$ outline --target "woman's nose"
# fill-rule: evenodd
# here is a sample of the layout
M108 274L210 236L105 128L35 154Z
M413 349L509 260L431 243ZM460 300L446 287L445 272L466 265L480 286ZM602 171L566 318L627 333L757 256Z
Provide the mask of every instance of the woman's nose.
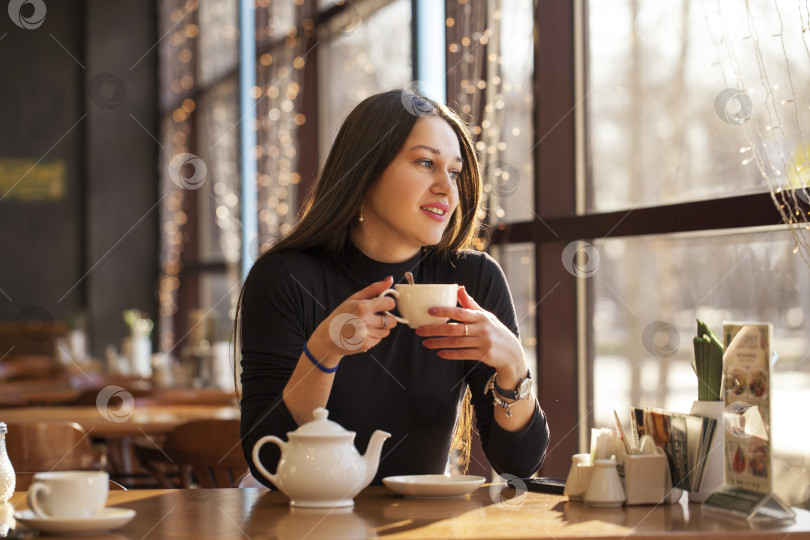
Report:
M436 172L436 176L433 187L434 191L439 191L442 193L448 193L453 187L453 183L450 172L445 170L439 170Z

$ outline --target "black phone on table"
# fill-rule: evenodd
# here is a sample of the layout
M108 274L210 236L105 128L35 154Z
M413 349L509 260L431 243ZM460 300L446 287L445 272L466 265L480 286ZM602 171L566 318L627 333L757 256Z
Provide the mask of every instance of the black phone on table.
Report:
M535 478L513 478L507 481L507 485L516 489L526 489L530 491L548 493L563 494L566 480L552 477L537 477Z

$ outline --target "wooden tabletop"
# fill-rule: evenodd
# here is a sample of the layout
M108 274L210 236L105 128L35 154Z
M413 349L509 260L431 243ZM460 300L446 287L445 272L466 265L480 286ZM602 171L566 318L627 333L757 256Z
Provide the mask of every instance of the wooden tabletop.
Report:
M87 394L92 400L105 386L116 385L123 387L137 398L153 399L176 404L225 404L236 401L233 388L225 390L213 388L196 389L156 387L149 381L137 377L111 376L91 374L83 374L69 377L45 379L29 379L6 382L0 381L0 394L5 395L11 393L19 396L19 403L11 402L7 405L24 406L51 406L73 404ZM0 399L0 408L5 402Z
M93 538L143 539L176 538L320 539L387 537L394 539L473 538L552 538L653 539L657 540L698 538L775 540L810 538L810 512L798 509L796 522L754 527L745 522L704 511L700 505L688 503L685 496L679 504L662 506L638 506L601 510L570 502L563 496L524 492L515 497L510 487L484 485L472 494L456 499L406 499L381 486L368 487L355 500L355 508L346 510L306 510L290 508L284 494L262 488L197 490L135 490L110 492L108 506L134 509L137 513L133 521L112 533ZM17 510L25 509L25 494L17 491L10 500Z
M118 409L92 406L60 407L33 407L13 408L0 411L0 420L9 423L18 423L34 421L72 421L78 423L93 437L116 438L141 436L145 433L151 435L166 434L178 425L187 421L202 418L234 419L239 418L240 412L236 406L226 405L192 404L176 405L154 404L145 405L137 404L129 409L122 408Z

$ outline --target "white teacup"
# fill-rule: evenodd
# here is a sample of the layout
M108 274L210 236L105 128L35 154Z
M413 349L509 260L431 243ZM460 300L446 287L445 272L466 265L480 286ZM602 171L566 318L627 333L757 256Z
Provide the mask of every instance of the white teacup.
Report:
M89 518L99 513L104 507L107 501L109 486L109 476L107 472L101 471L53 471L34 474L34 480L27 494L28 507L41 519L72 519Z
M390 294L396 298L396 305L398 310L403 317L397 317L388 312L384 313L395 318L398 322L403 323L414 329L424 325L448 322L448 318L429 315L428 310L432 307L455 307L457 304L458 284L397 284L393 289L389 289L381 293L379 297Z

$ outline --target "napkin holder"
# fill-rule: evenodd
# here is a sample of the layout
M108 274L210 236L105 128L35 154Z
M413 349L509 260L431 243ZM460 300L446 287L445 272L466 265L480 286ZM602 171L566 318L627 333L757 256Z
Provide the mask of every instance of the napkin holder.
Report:
M618 470L624 486L626 498L625 505L670 504L678 502L682 495L682 490L672 487L671 477L666 455L663 450L653 445L642 445L645 450L643 453L628 454L622 450L617 453Z
M666 494L666 477L669 473L667 466L666 456L659 454L652 455L626 455L624 461L624 483L627 505L659 504L664 498Z

